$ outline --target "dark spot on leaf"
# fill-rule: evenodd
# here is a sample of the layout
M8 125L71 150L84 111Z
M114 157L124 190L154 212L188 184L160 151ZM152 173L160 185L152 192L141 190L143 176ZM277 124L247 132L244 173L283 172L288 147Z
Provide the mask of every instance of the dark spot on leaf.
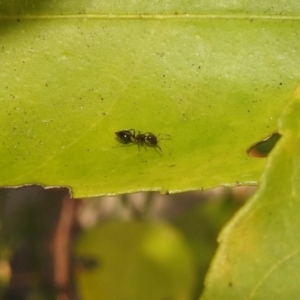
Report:
M257 142L250 147L248 148L247 152L249 156L254 157L260 158L268 156L268 155L274 147L277 142L280 138L282 136L278 133L276 132L274 133L262 140Z

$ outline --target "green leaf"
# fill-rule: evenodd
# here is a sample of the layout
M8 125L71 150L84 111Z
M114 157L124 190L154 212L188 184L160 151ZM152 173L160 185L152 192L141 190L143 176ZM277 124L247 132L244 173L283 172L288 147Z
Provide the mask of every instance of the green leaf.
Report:
M230 2L226 4L191 1L187 3L163 1L157 6L144 0L134 3L94 0L75 3L68 1L43 1L9 2L0 4L2 15L0 19L0 61L2 70L0 76L0 150L1 164L0 184L4 186L17 186L34 182L49 186L70 186L75 197L132 192L143 190L159 190L165 193L212 187L223 184L252 183L258 179L266 161L247 157L246 150L253 144L276 130L276 119L299 79L299 56L296 50L300 47L298 18L292 16L300 12L297 2L281 5L268 1L263 4ZM171 139L158 142L163 151L151 148L139 150L136 145L125 147L118 146L114 131L133 128L138 131L169 134Z
M300 141L299 137L300 127L299 119L300 113L300 86L296 90L295 97L285 110L280 120L280 131L282 137L269 157L266 169L261 179L260 187L254 197L241 210L224 230L219 239L221 244L206 281L206 290L201 300L220 299L266 299L270 297L277 299L296 299L299 293L298 276L300 265L299 227L300 223L299 215L300 207Z
M82 299L130 300L175 299L189 299L192 293L195 282L195 271L193 255L187 244L180 234L173 228L165 224L141 222L115 222L99 226L85 232L78 243L76 253L83 262L90 262L90 269L82 270L77 273L77 280L81 293Z

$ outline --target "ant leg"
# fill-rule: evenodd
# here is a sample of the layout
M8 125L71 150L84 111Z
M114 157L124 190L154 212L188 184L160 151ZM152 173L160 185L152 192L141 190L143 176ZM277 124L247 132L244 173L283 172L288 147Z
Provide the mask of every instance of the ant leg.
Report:
M132 129L127 130L131 133L131 142L134 143L136 142L136 136L135 131L136 130Z
M128 131L132 132L132 136L136 137L135 136L135 130L133 129L128 129Z
M139 130L137 136L135 136L136 143L138 144L138 149L140 152L141 141L136 137L140 137L140 132Z
M170 139L170 135L166 134L158 134L157 138L157 142L158 142L160 141L163 140L169 140ZM158 143L156 144L158 145L156 145L160 150L162 153L162 150L158 144ZM164 136L166 137L168 138L164 138Z
M112 148L123 147L129 147L133 145L131 144L125 144L118 142L118 144Z
M170 135L168 134L160 134L157 136L157 140L159 136L165 136L169 138L166 138L167 140L170 139ZM161 138L158 140L165 140L165 138Z

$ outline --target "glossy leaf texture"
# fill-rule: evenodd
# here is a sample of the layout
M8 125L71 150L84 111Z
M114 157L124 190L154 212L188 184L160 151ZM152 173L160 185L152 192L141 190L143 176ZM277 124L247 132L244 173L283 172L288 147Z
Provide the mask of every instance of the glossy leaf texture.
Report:
M280 5L266 0L264 4L241 1L216 2L206 1L171 2L165 1L155 4L144 1L129 2L121 1L81 1L75 4L71 1L50 1L13 1L0 4L0 60L2 70L0 76L0 152L0 186L15 186L36 183L48 186L70 186L74 197L83 197L149 190L158 190L164 193L208 188L224 184L231 185L256 182L264 167L265 160L248 157L246 151L251 145L276 131L277 118L300 78L299 66L300 58L298 51L300 47L299 6L296 1ZM161 149L131 145L124 147L116 141L114 131L131 128L143 132L170 135L170 139L158 141Z
M300 141L299 137L300 127L299 119L300 113L300 85L296 90L295 97L285 110L280 120L279 130L282 136L268 160L265 172L262 176L260 186L254 197L242 209L223 231L219 239L221 244L206 281L206 289L200 300L243 299L266 299L270 297L277 299L296 298L299 292L298 281L298 272L300 265L299 229L300 189L299 185L300 177Z

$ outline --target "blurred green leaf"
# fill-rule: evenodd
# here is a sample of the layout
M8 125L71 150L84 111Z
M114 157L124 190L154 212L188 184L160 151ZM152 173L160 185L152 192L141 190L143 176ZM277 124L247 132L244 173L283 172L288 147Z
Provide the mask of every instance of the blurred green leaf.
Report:
M209 267L209 265L217 248L217 237L221 229L228 221L243 203L243 201L238 201L232 193L233 189L228 188L224 188L222 193L218 195L212 195L211 191L207 191L207 195L211 194L208 199L202 198L197 205L183 213L182 213L170 222L183 233L195 255L196 260L195 265L197 269L197 280L198 284L193 297L188 300L197 299L203 290L204 286L204 279ZM188 199L193 192L181 194L182 199L181 200L186 203ZM173 195L172 200L176 199ZM198 197L201 197L199 192Z
M87 231L81 236L76 252L79 258L95 263L89 264L90 268L76 272L82 299L94 300L98 299L113 300L149 300L157 299L166 300L189 300L192 294L195 283L195 262L192 252L183 238L175 229L166 224L141 222L116 222L102 225Z
M285 110L280 120L279 132L282 136L268 160L266 169L261 179L261 183L256 195L241 210L223 231L219 239L221 244L206 281L206 290L201 299L205 300L228 299L266 299L271 297L275 299L296 299L299 294L298 275L300 264L299 228L300 224L299 214L300 208L300 141L299 137L300 127L299 119L300 113L300 86L296 90L295 97Z
M266 161L247 157L246 149L274 131L279 114L300 78L299 69L300 57L295 49L300 48L299 8L298 1L274 4L272 0L260 3L228 1L224 2L198 1L161 1L158 6L148 1L136 1L130 4L126 1L53 1L13 1L0 4L0 54L1 71L0 78L0 147L1 164L0 184L4 187L35 183L51 186L70 186L74 197L78 197L149 190L160 190L165 193L212 187L223 184L252 183L258 179ZM136 145L125 147L118 146L113 132L127 128L169 134L172 139L160 141L161 155L157 149L139 149Z

